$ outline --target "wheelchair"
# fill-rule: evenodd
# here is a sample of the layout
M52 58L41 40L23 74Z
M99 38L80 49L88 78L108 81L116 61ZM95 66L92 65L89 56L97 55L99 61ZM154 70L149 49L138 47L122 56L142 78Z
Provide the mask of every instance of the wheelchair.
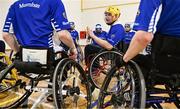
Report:
M93 87L100 89L102 85L103 81L104 80L106 76L109 72L112 67L116 66L116 62L122 57L122 52L125 52L126 48L127 50L128 45L122 42L122 41L120 42L119 42L117 46L111 50L107 51L109 50L102 50L98 53L91 56L89 56L93 59L91 60L90 61L88 67L88 71L89 77Z
M118 50L122 48L118 47L112 49L113 50L108 50L102 49L98 52L94 54L89 55L88 58L86 55L86 63L87 67L85 67L85 70L87 74L87 78L88 76L90 83L91 81L92 102L93 100L91 108L97 106L98 96L99 91L102 86L104 80L106 76L109 72L110 69L115 66L116 61L120 59L121 56L122 58L122 53ZM120 45L123 43L119 42ZM118 49L116 48L120 48Z
M176 108L180 108L180 98L179 96L180 92L179 85L180 87L180 82L179 80L180 76L179 72L173 72L177 70L176 68L174 71L174 68L170 70L167 68L161 67L165 65L163 64L169 65L171 64L166 62L162 63L156 63L156 66L153 65L149 72L142 72L139 66L132 60L126 64L120 66L120 65L116 64L116 66L112 68L111 69L108 74L104 80L103 84L100 91L97 107L102 108L112 107L119 108L163 108L163 105L160 103L174 103L176 107ZM168 59L163 59L164 61Z
M8 96L2 99L4 103L1 103L0 108L13 108L22 107L22 108L27 105L23 103L27 101L32 99L28 99L30 95L34 92L41 92L41 94L37 100L35 100L33 106L30 108L34 109L37 108L37 105L42 102L45 98L51 94L53 94L55 104L56 108L68 108L69 106L78 107L83 105L84 107L88 108L91 104L90 86L88 80L84 74L85 74L81 66L76 62L74 60L68 59L68 57L65 52L57 53L55 54L52 49L42 48L23 47L12 64L8 66L3 70L1 71L0 76L0 83L2 83L2 81L11 79L10 75L12 70L12 69L16 68L17 70L18 79L13 86L11 86L1 89L0 93L3 93L8 92L10 96ZM44 86L40 86L37 84L41 81L44 81L46 85ZM84 81L84 84L80 87L81 83L81 81ZM52 87L47 87L47 85L49 85Z

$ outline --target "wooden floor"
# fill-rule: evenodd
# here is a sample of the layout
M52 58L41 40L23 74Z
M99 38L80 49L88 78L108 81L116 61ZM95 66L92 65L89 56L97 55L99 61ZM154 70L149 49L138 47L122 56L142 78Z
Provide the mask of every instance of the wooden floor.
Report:
M53 109L55 108L53 102L48 102L46 99L46 97L43 102L41 104L40 103L36 109ZM2 94L0 96L0 104L6 103L7 99L10 100L16 99L16 95L14 94L9 93L5 93L4 96L4 98ZM28 102L29 109L31 106L32 106L41 94L40 92L35 92L29 97ZM162 105L164 109L176 109L176 106L172 103L164 103L160 104ZM45 81L43 81L39 83L38 86L45 87L47 87L47 82ZM83 109L85 108L84 105L86 103L80 102L81 104L78 105L82 107L77 108L79 109ZM69 101L68 105L69 104L68 108L70 108L75 107L71 105L71 102L73 101L69 100ZM166 94L162 94L164 95L160 95L166 97L169 95ZM163 86L158 86L159 88L163 88ZM107 109L111 109L109 108L111 107L107 108ZM82 87L84 87L83 85Z

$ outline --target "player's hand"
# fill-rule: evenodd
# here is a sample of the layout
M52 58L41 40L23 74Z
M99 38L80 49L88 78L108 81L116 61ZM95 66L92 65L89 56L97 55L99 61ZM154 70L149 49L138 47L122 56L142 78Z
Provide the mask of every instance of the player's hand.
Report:
M71 48L70 51L69 58L72 59L76 60L77 58L77 49L75 48Z
M88 27L86 28L87 34L88 36L92 38L95 37L95 36L92 30Z
M125 66L127 64L123 59L123 57L118 57L115 61L116 66L119 67Z

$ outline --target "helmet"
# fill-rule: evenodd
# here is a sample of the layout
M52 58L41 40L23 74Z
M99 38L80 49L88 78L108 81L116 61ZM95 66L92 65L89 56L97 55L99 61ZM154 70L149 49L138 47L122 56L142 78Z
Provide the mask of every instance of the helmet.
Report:
M132 31L131 30L131 24L127 23L124 25L124 27L126 32Z
M96 24L95 29L102 29L101 24Z
M131 25L128 23L127 23L123 26L126 28L131 28Z
M73 30L75 27L75 23L73 22L69 22L70 28Z
M120 11L118 7L114 6L109 6L105 11L105 13L111 13L114 17L115 15L120 16Z
M75 23L73 22L69 22L70 25L75 25Z
M101 33L102 31L102 29L101 24L96 24L95 29L95 30L97 33Z

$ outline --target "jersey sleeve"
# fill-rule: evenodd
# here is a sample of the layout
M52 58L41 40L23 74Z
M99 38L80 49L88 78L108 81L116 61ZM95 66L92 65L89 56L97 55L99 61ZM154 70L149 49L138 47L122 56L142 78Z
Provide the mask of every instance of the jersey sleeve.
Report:
M122 25L121 25L117 27L113 29L113 30L112 34L107 34L107 41L113 46L117 45L118 43L119 42L123 40L125 36L125 31Z
M159 10L161 3L161 1L159 0L141 0L138 11L136 17L133 29L136 31L139 30L150 32L153 32L158 20L158 13L160 12L160 8Z
M13 22L15 15L14 9L14 5L11 5L9 9L8 13L6 17L3 29L3 33L4 32L12 33L12 28Z
M70 29L70 26L67 18L65 9L63 4L61 0L51 0L53 1L49 0L51 1L50 5L52 13L52 17L51 21L53 24L56 30L57 31Z

